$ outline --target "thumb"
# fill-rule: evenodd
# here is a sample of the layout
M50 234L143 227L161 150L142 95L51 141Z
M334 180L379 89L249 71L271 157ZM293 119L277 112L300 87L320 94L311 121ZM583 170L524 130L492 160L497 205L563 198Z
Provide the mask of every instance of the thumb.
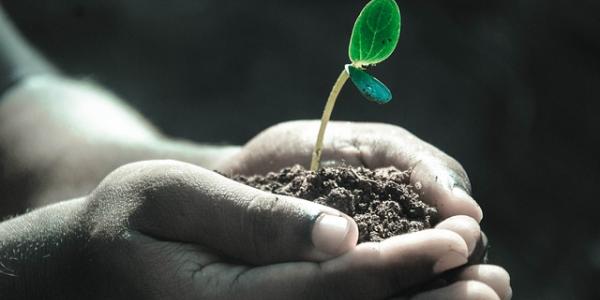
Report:
M354 247L358 238L358 228L353 219L334 209L308 201L291 197L276 195L261 191L231 180L218 174L190 164L171 161L144 162L146 171L136 173L143 174L144 180L152 183L152 189L145 189L143 205L139 212L139 219L132 225L142 232L161 238L199 244L219 251L229 256L254 264L267 264L286 261L309 260L324 260L345 253Z

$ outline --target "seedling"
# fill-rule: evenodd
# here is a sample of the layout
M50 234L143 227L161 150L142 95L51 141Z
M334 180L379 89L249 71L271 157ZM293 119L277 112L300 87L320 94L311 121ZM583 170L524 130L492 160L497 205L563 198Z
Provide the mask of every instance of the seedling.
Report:
M376 103L383 104L389 102L392 97L390 90L381 82L364 70L369 67L386 60L393 52L396 47L399 38L401 25L401 18L399 8L395 0L371 0L362 10L355 22L350 41L348 52L351 64L346 64L334 85L330 93L324 109L316 143L312 155L311 170L315 171L319 168L323 145L324 134L338 95L349 77L365 98Z

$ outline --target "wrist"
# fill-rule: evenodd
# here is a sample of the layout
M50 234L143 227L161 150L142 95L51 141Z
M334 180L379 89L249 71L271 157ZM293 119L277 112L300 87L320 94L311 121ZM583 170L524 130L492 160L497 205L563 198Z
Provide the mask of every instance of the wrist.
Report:
M63 287L77 287L81 273L80 266L81 253L87 240L85 224L82 220L85 198L61 202L0 223L0 268L4 274L0 278L0 294L9 298L27 299L40 298L50 299L57 298L64 298L72 291L67 291Z

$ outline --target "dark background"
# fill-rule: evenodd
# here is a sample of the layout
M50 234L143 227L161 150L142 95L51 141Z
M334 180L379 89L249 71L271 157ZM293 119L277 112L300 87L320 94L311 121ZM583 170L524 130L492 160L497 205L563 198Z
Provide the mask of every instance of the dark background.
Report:
M388 84L396 98L383 107L366 102L350 85L342 91L333 119L386 122L401 125L460 160L470 174L476 199L482 204L485 215L482 225L492 240L490 260L510 270L515 299L600 299L600 227L598 223L599 152L600 42L600 1L522 0L452 0L398 1L404 18L399 48L390 59L373 70L374 74ZM202 142L241 144L271 124L292 119L318 119L331 85L347 60L347 46L354 19L366 1L318 0L227 1L211 0L86 0L3 0L2 4L28 39L68 74L95 80L120 95L170 135Z

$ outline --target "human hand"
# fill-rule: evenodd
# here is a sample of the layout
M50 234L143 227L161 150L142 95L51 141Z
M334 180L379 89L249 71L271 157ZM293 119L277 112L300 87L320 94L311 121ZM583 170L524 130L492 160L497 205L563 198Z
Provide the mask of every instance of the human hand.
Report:
M85 201L86 206L82 215L89 235L86 249L81 255L81 273L85 279L75 285L85 295L99 298L242 299L386 299L399 295L410 287L431 280L436 275L464 264L477 241L479 230L477 222L467 217L450 218L440 223L437 228L391 238L380 243L366 243L356 246L357 228L353 220L335 210L308 201L269 194L246 186L194 165L171 161L149 161L124 166L111 173ZM496 292L472 271L463 275L465 285L454 289L463 291L452 300L476 293L486 299L497 299Z
M402 170L412 169L411 183L421 185L420 194L422 200L437 207L442 217L445 218L456 215L468 215L479 221L483 216L481 209L470 195L471 186L466 172L458 162L435 147L423 141L404 129L393 125L376 123L331 122L326 131L321 165L325 166L343 163L354 166L364 166L371 169L394 166ZM285 167L297 164L309 166L319 124L319 121L293 121L279 124L271 127L262 132L244 146L241 151L217 168L221 171L228 174L264 174L270 171L278 171Z
M479 245L470 258L470 263L478 263L485 251L487 240L475 224L468 225L470 217L480 221L483 215L479 206L470 195L470 183L465 171L458 162L433 146L419 139L402 128L388 124L337 122L331 122L326 135L322 165L334 165L342 163L357 166L364 166L371 169L390 166L394 166L400 169L412 169L411 183L420 185L421 199L437 207L442 217L448 219L437 226L443 226L449 221L462 223L475 238ZM239 153L220 167L223 172L231 174L262 174L296 164L308 167L312 153L316 133L319 125L318 121L296 121L278 124L264 131L244 146ZM488 287L494 287L501 299L510 298L509 274L500 267L488 265L476 265L464 268L449 279L443 279L450 285L441 289L445 294L460 294L459 299L466 297L465 290L474 290L466 286L481 284ZM433 295L438 292L431 291L422 295ZM465 283L466 278L474 282Z
M28 78L12 88L0 98L0 165L3 171L0 175L0 196L8 201L0 201L0 218L22 213L30 209L89 194L105 176L120 166L136 161L160 159L172 159L188 162L212 169L220 161L238 151L238 147L202 145L166 136L138 113L110 92L90 82L70 79L55 75L41 75Z

